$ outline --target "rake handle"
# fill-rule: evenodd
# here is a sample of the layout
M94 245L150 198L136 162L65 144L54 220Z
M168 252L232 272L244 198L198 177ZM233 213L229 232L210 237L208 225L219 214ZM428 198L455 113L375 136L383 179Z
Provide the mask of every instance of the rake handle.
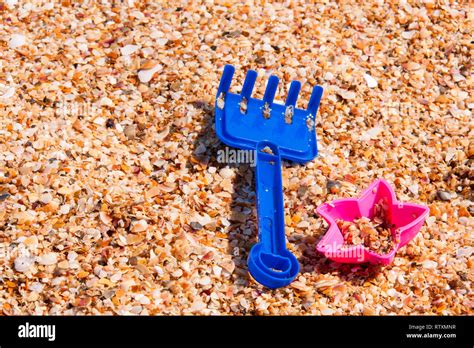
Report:
M283 189L282 182L281 159L278 146L270 142L263 141L257 144L256 165L256 182L259 241L252 248L248 259L249 270L253 277L260 283L271 288L275 288L288 285L299 272L299 264L293 254L287 250L286 245L284 218Z
M261 143L257 149L256 160L256 179L257 205L259 232L259 240L263 245L263 251L274 254L278 254L286 248L284 229L284 211L282 179L281 160L276 146L272 146L266 143Z

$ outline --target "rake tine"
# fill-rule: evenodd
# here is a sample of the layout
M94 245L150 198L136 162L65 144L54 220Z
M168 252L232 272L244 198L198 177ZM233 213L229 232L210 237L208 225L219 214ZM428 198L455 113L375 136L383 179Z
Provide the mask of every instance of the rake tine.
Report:
M223 92L225 95L228 91L230 87L234 73L235 69L232 65L225 65L221 80L219 86L217 95L220 96Z
M309 114L313 117L315 116L319 107L320 102L323 92L323 88L319 86L315 86L313 89L308 106L307 110Z
M246 75L246 76L242 89L241 96L246 99L249 100L253 89L254 87L257 76L257 72L253 70L249 70Z
M286 105L286 107L292 106L295 107L299 92L301 88L301 83L298 81L292 81L289 90L285 105Z
M278 86L279 82L279 78L277 76L273 75L269 78L266 88L265 93L263 98L264 104L271 105L273 102Z

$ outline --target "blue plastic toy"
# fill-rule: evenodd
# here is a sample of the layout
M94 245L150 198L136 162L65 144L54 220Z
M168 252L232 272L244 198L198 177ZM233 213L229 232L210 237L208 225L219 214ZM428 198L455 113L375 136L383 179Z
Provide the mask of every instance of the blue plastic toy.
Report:
M234 66L226 65L218 88L215 106L215 127L217 135L225 144L238 148L256 151L256 183L259 241L251 249L248 260L249 273L260 283L269 288L276 288L288 285L295 278L299 271L299 264L295 256L286 248L281 163L281 158L301 163L310 162L317 154L317 147L315 127L315 118L323 91L322 87L315 85L306 111L295 107L301 85L297 80L291 83L285 105L273 103L279 80L275 75L270 77L262 101L250 97L258 74L252 70L248 71L240 94L231 94L229 90L234 72Z

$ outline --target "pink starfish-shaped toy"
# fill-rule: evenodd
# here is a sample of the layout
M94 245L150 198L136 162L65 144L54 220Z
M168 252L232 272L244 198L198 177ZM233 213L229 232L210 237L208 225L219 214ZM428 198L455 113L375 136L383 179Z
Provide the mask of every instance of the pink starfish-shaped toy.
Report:
M317 208L317 212L328 222L329 227L326 233L317 246L317 250L322 253L328 258L340 263L360 263L367 262L377 264L389 264L393 259L397 250L414 238L421 228L429 212L429 208L418 204L398 202L395 193L389 184L384 179L379 179L371 184L367 190L358 198L342 199L323 204ZM386 222L392 226L393 247L388 254L378 254L361 245L351 246L344 246L344 237L336 222L338 220L351 221L363 217L371 219L374 215L374 207L383 200L386 207Z

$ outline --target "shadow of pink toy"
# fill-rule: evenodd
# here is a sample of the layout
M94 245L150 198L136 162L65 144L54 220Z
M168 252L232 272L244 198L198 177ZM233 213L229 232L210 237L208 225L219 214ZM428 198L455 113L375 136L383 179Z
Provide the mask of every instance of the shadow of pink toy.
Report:
M328 222L329 226L328 230L317 246L317 250L330 259L342 263L358 263L389 264L393 259L397 250L411 241L420 230L429 212L429 207L411 203L405 203L397 201L395 193L389 184L384 179L379 179L371 184L367 190L358 198L342 199L323 204L317 208L317 212ZM373 218L375 205L383 199L388 207L386 214L387 223L392 225L391 231L394 244L390 252L386 254L378 254L361 245L343 247L344 243L343 235L335 221L339 220L352 221L362 217Z

